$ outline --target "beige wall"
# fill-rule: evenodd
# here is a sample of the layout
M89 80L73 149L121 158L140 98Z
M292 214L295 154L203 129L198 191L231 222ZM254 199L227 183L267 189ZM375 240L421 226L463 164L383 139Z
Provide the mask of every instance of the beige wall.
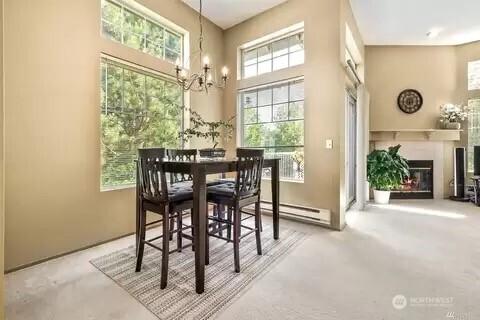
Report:
M371 129L399 129L436 128L440 105L449 102L454 102L457 85L456 76L456 57L454 47L382 46L368 46L366 50L366 83L371 95L370 120ZM397 106L397 96L403 90L409 88L418 89L423 97L424 103L421 109L413 115L403 113Z
M343 114L345 93L344 70L341 63L344 59L344 42L342 34L345 30L345 22L349 21L354 25L348 1L326 0L291 0L225 31L225 48L226 62L233 70L232 79L237 79L237 51L240 46L251 41L265 36L303 21L305 30L305 65L245 80L233 81L227 86L225 93L225 117L235 115L237 106L237 90L243 88L280 79L285 79L305 75L305 183L281 182L281 201L285 203L330 210L331 214L331 224L334 228L341 229L343 225L339 191L341 187L340 175L343 168L344 126ZM325 142L328 138L334 141L334 149L325 149ZM264 196L267 200L270 195L268 184L264 184ZM239 142L234 141L229 144L230 153ZM360 48L364 46L359 39Z
M469 96L467 88L467 67L468 61L480 59L480 41L470 44L455 46L437 46L433 47L421 46L366 46L366 84L371 95L370 122L371 129L379 130L384 129L422 129L437 128L440 104L450 103L466 104ZM416 113L411 116L400 111L397 105L397 96L403 89L412 88L419 90L422 94L424 99L424 106ZM461 141L457 143L445 142L444 147L445 160L444 167L444 184L445 197L451 194L449 183L453 176L453 149L455 145L466 146L467 140L467 131L463 130ZM464 130L468 124L464 123Z
M173 65L159 62L149 56L103 39L100 35L100 0L52 0L48 1L6 0L5 5L5 126L6 206L6 238L5 261L7 270L126 234L134 231L134 189L100 192L100 125L99 121L100 89L100 53L105 52L132 61L139 60L145 65L167 73L173 73ZM179 0L142 0L141 3L190 32L191 47L198 42L198 22L196 13ZM208 97L192 95L191 105L211 119L221 119L222 113L223 92ZM205 32L207 37L205 47L214 62L221 65L223 61L222 30L210 23L206 23ZM198 61L193 61L193 67L198 68Z

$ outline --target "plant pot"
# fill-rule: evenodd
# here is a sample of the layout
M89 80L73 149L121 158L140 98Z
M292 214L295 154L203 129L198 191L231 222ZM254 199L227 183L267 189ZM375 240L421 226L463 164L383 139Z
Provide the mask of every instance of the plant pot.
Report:
M459 122L445 122L444 125L444 129L455 129L457 130L461 129L461 123Z
M225 149L219 148L207 148L205 149L200 149L199 152L200 153L200 157L207 158L221 158L225 157L226 151Z
M388 191L374 190L374 202L377 204L388 204L390 199L390 193L392 192Z

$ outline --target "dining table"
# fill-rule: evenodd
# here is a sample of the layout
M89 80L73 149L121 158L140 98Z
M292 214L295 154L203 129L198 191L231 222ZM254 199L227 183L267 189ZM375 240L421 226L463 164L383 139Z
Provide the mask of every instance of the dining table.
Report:
M193 207L191 219L195 231L193 239L195 262L195 287L198 294L203 293L205 288L205 253L207 216L207 176L210 175L226 174L237 170L237 158L230 159L226 158L216 159L199 158L191 161L169 161L165 160L163 163L165 172L187 174L191 175L193 184ZM271 194L273 226L273 239L279 240L279 202L280 182L279 171L280 159L276 158L265 158L263 168L270 171ZM140 201L140 190L137 176L136 193L136 244L138 248L139 237Z

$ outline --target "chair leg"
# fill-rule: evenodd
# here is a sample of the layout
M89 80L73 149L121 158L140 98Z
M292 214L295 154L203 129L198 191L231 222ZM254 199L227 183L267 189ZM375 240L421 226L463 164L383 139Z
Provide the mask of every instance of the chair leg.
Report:
M195 233L193 217L193 212L191 208L190 212L191 226L191 234L194 239L195 237ZM195 251L195 247L193 239L192 242L192 251Z
M146 211L141 208L141 210L139 220L139 233L138 240L139 242L137 250L137 260L135 272L140 272L143 258L144 250L145 242L144 244L145 239L146 227Z
M207 215L206 224L206 231L205 248L205 265L209 265L210 252L209 239L209 220Z
M229 207L228 206L227 213L227 219L230 223L227 226L227 238L231 241L232 237L231 239L232 224L231 226L232 218L232 209Z
M183 243L182 242L182 235L183 223L183 219L182 212L180 212L178 213L177 214L176 220L177 224L177 252L181 252L182 250Z
M170 234L169 228L171 220L170 218L169 220L169 212L168 210L164 210L163 215L163 220L162 227L163 225L162 250L162 259L161 278L161 282L160 286L162 290L163 289L167 286L168 270L169 248L169 239L168 235Z
M222 205L218 205L217 208L217 217L221 219L224 219L224 206ZM219 222L218 224L217 222L217 227L219 230L219 236L223 237L223 223Z
M238 208L238 204L234 209L234 230L233 234L234 254L234 258L235 272L238 273L240 272L240 255L239 248L240 240L241 220L241 216L239 206Z
M170 228L169 240L172 241L173 239L173 231L175 228L175 218L171 217L173 218L170 218L170 225L169 230Z
M257 253L258 255L262 255L261 238L261 218L260 203L259 201L255 203L255 229L256 239Z
M260 199L259 201L259 218L260 232L263 232L263 224L262 219L261 204Z

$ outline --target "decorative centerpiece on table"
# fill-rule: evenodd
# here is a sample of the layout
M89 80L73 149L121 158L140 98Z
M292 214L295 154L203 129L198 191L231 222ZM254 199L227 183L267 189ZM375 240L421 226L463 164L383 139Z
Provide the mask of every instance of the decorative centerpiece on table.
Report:
M461 122L467 118L468 114L468 107L459 105L451 104L445 104L440 107L441 112L440 113L440 117L439 121L442 129L461 129Z
M217 148L217 147L222 137L225 143L233 137L234 129L233 121L235 117L233 117L227 120L213 121L205 121L200 114L193 110L189 109L190 117L190 127L185 129L179 133L179 137L186 142L190 141L193 137L206 139L212 143L212 148L200 149L199 151L201 157L210 158L225 157L226 150L222 148Z

